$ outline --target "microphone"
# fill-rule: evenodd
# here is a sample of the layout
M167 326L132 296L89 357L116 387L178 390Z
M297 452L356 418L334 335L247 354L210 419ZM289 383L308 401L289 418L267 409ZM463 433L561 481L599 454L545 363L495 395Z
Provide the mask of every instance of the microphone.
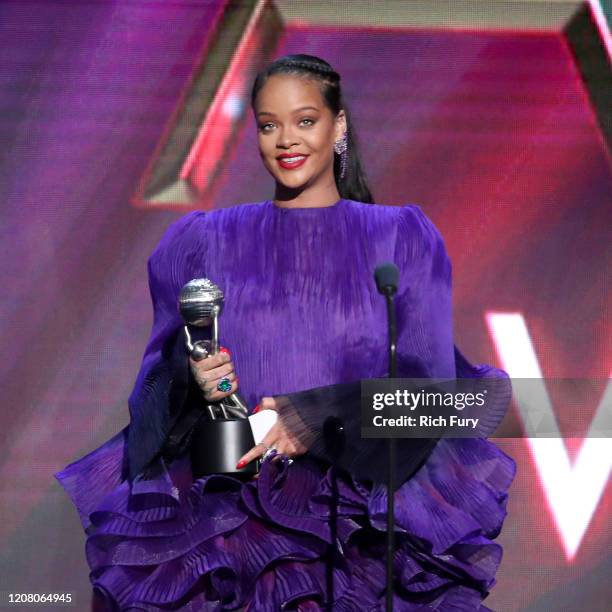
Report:
M397 291L399 282L399 269L394 263L386 262L376 267L374 275L378 291L385 296L387 306L389 338L389 378L395 378L397 370L397 358L396 354L397 336L394 296ZM387 545L386 568L386 612L393 612L393 569L394 547L394 489L396 454L396 440L390 436L388 440L388 462L387 509Z
M375 279L378 291L384 295L394 295L397 291L399 280L399 268L393 263L388 262L379 265L375 270Z

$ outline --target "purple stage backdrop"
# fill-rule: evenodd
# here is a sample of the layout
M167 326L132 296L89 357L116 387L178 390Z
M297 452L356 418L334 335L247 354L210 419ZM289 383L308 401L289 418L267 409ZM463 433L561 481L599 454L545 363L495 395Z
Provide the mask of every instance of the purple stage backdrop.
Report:
M0 5L0 191L2 251L0 275L5 297L0 301L2 381L0 480L0 592L72 592L76 610L88 610L89 590L83 535L76 512L52 474L111 437L128 422L127 398L133 386L152 321L145 261L166 227L185 212L185 208L132 206L134 194L175 111L223 3L215 1L3 1ZM453 263L456 342L473 362L496 364L518 377L601 378L600 392L575 408L551 401L551 411L577 410L585 429L610 398L610 229L612 218L612 161L594 108L565 37L543 30L367 27L298 23L281 31L270 57L303 52L324 57L341 73L345 95L356 126L366 172L377 202L388 204L418 203L442 231ZM497 584L485 604L498 611L605 610L612 597L610 439L533 440L528 438L494 440L518 462L518 474L511 490L506 523L499 539L505 550ZM257 154L255 124L248 107L225 155L209 206L218 208L272 197L273 185Z

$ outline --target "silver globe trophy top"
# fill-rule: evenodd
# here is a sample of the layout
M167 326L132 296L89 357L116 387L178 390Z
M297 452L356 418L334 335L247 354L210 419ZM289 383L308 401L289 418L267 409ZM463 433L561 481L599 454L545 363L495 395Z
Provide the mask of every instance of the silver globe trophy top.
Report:
M179 310L185 323L200 327L205 327L210 325L215 317L220 315L223 307L224 295L221 289L209 279L205 278L200 278L192 280L185 284L181 290L179 297Z

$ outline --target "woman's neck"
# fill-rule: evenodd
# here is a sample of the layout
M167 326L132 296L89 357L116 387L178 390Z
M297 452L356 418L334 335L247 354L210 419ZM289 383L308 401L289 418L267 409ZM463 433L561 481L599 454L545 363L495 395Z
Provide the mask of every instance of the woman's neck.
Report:
M287 192L283 193L281 190L277 189L273 201L274 205L280 208L317 208L333 206L342 198L334 184L334 189L319 190L313 194L312 190L307 191L303 191L296 196Z

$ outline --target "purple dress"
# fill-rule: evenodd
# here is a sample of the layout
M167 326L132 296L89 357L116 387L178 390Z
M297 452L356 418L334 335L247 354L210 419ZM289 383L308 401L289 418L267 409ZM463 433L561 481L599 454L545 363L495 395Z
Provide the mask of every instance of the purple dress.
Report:
M220 342L231 350L241 393L252 410L261 398L387 375L386 301L377 291L372 271L382 262L394 261L402 272L397 296L398 376L439 377L505 375L489 365L471 366L453 344L450 264L441 235L417 205L384 206L342 199L329 207L282 209L269 200L209 212L193 211L181 217L169 227L147 262L155 322L129 402L131 424L107 442L55 475L77 508L87 536L86 553L92 583L118 610L248 610L252 612L323 609L329 600L336 611L384 610L386 519L386 486L354 479L351 475L336 479L335 538L330 535L331 468L305 453L289 465L281 461L263 461L259 479L245 482L224 474L193 479L187 454L169 460L160 453L179 414L181 394L176 392L169 341L183 327L176 303L180 288L192 278L209 277L225 291L225 305L220 320ZM396 542L395 610L488 610L481 602L493 587L503 548L492 541L499 534L506 514L507 491L515 475L516 463L488 439L441 439L414 475L399 484L395 494Z

